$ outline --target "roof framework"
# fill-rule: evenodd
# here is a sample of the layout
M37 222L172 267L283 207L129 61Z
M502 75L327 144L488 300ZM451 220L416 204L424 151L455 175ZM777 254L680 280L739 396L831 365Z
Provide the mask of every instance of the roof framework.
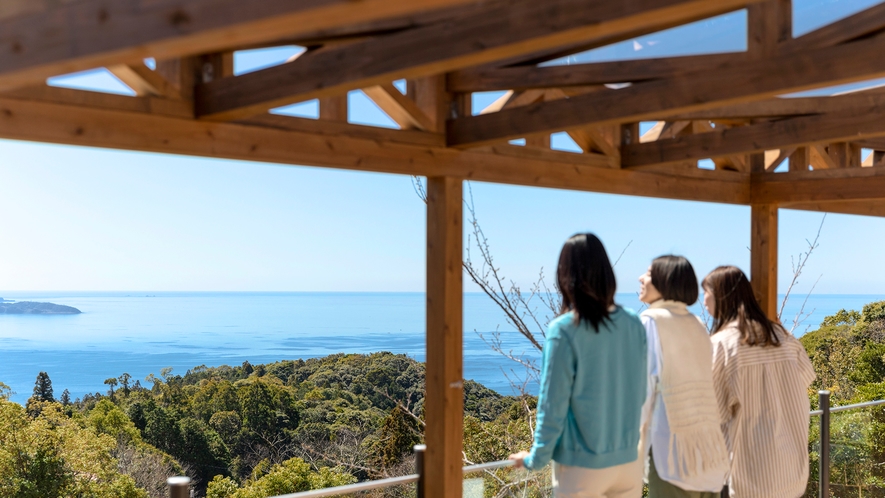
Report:
M461 371L461 181L469 180L752 206L752 278L758 297L770 314L775 311L778 207L885 217L885 90L872 89L839 96L783 98L778 95L885 76L885 3L794 38L791 0L637 0L614 2L591 0L248 0L5 0L0 7L0 138L425 176L429 177L428 268L427 496L460 497ZM748 10L746 52L560 66L538 63L741 9ZM47 77L105 67L137 93L131 97L46 86ZM287 44L308 47L289 63L234 76L233 51ZM347 123L347 91L361 89L402 128L387 129ZM319 98L319 120L269 114L272 108ZM471 111L471 93L502 90L505 95L478 115ZM551 150L550 134L567 132L582 153ZM640 136L640 121L657 124ZM703 159L712 159L715 169L698 167ZM405 94L391 83L406 78ZM144 65L146 57L156 58L156 70ZM774 171L788 159L787 172ZM508 142L525 138L524 147ZM865 160L861 149L873 149Z

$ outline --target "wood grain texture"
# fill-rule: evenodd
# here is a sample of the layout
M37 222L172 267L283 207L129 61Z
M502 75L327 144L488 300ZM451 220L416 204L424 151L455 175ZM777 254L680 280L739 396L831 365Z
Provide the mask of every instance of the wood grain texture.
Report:
M797 53L810 48L825 47L844 43L882 31L885 27L885 4L880 4L868 8L845 18L821 27L798 37L783 44L779 47L779 52L783 54Z
M780 204L849 201L878 200L885 199L885 171L881 168L869 167L864 168L832 169L771 174L772 173L755 174L751 176L751 204L775 203Z
M771 320L778 321L777 312L778 224L778 206L773 204L758 205L754 203L751 207L751 271L750 280L757 300L766 314Z
M688 113L672 114L666 117L670 120L697 120L748 119L782 117L817 114L853 110L863 111L873 107L885 107L885 94L879 93L860 92L846 95L821 97L785 98L774 98L732 105L727 105Z
M688 112L769 98L781 93L866 79L885 75L885 59L877 56L885 47L885 40L873 38L835 47L810 50L803 53L732 64L676 78L639 83L613 92L584 94L565 100L540 103L490 114L452 119L447 124L449 146L470 147L541 133L552 133L586 125L648 120L667 113Z
M400 92L391 82L363 89L364 93L384 112L403 129L432 130L435 126L434 121L420 109L416 102Z
M725 129L717 129L713 132L682 136L669 140L661 140L622 147L622 164L627 167L661 163L668 163L777 149L796 147L810 143L827 143L885 136L885 106L869 108L863 111L845 111L766 122L758 124ZM855 155L859 154L859 149L852 149Z
M885 217L885 200L866 200L862 201L841 201L810 203L793 203L780 206L784 209L788 209L819 212L865 216L881 217Z
M199 116L219 120L237 119L261 113L275 107L359 88L365 88L404 78L427 76L490 62L539 49L606 37L623 32L654 31L661 25L727 11L746 4L747 0L720 0L713 2L702 0L636 0L628 2L587 2L583 0L515 0L502 4L491 4L485 9L444 22L383 36L338 48L305 54L294 62L202 85L197 88L196 111Z
M449 73L447 77L447 89L453 92L475 92L505 90L521 90L535 88L549 88L643 81L672 77L701 70L715 68L722 65L746 59L746 54L736 53L639 60L605 62L554 66L520 66L500 68L470 69Z
M698 176L685 177L668 173L631 171L599 166L598 155L531 149L513 146L466 152L428 145L409 145L393 141L286 129L284 123L277 127L244 124L205 122L129 112L81 108L56 104L0 99L0 137L45 142L298 165L319 166L364 171L426 176L453 176L479 181L633 195L740 204L749 202L749 183L745 176L736 174L724 176L719 172L698 170ZM321 127L336 124L316 121ZM424 133L398 130L387 131L401 133ZM264 116L263 120L276 118Z
M425 497L430 498L460 498L462 493L463 387L463 286L462 278L463 218L462 179L453 177L428 177L427 182L427 229L426 354L425 437L427 448L425 459Z
M316 30L468 4L474 0L305 0L300 1L272 0L137 0L126 1L78 0L65 2L35 0L28 9L10 9L0 20L0 90L41 82L48 77L98 67L139 62L146 57L165 59L194 54L217 52L239 46L277 40Z

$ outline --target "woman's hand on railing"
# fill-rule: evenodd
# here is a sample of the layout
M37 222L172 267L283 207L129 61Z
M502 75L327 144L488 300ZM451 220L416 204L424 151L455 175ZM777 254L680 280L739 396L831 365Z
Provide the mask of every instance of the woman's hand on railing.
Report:
M520 451L520 452L509 455L509 460L513 460L515 462L514 465L517 468L521 468L524 466L523 459L529 455L529 451Z

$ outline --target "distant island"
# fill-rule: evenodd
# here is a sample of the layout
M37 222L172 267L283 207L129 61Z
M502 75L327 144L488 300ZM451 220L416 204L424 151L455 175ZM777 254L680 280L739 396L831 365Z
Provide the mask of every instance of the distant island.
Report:
M59 305L51 303L45 303L24 301L20 302L10 302L0 299L0 314L57 314L78 314L82 312L78 309L73 307L63 305Z

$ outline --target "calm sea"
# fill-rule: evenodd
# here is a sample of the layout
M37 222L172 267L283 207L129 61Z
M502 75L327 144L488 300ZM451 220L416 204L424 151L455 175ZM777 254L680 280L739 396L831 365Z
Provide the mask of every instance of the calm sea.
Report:
M0 294L4 299L42 301L73 306L84 312L78 315L43 316L37 315L0 315L0 380L13 388L15 401L24 402L32 391L37 372L48 371L57 397L66 387L74 398L89 392L106 392L105 379L127 373L139 380L168 366L181 375L194 366L238 365L247 360L253 364L322 356L340 352L359 353L386 351L406 354L424 361L424 295L420 293L320 293L22 292L8 291ZM512 382L525 378L525 369L492 350L480 336L499 332L505 350L537 359L537 351L507 323L502 312L483 294L465 294L464 375L503 393L513 393ZM798 335L816 328L823 317L842 309L860 309L865 303L885 299L882 295L812 295L804 308L812 314L794 331ZM784 314L789 328L805 296L792 298ZM640 304L635 294L618 294L619 303L637 310Z

